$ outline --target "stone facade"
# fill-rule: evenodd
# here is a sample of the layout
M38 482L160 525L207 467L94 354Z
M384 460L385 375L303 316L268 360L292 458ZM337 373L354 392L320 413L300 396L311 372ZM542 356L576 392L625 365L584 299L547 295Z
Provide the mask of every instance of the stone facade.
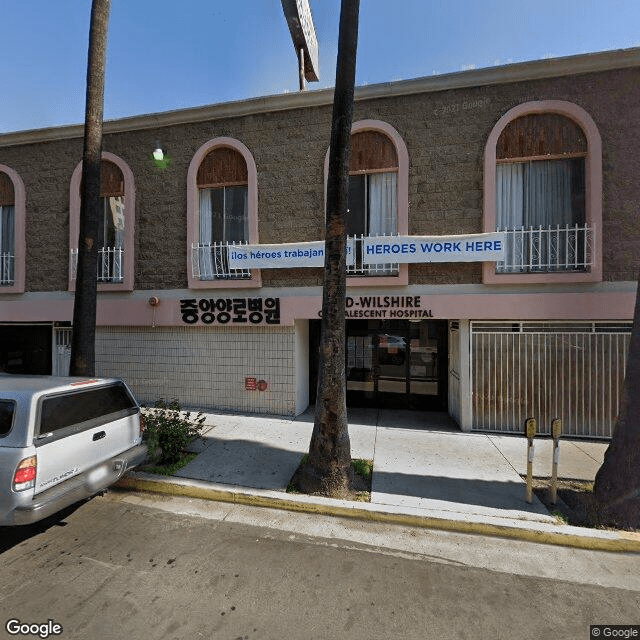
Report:
M526 103L550 101L588 126L590 144L602 143L602 194L599 190L597 163L586 162L587 193L592 195L586 218L597 237L592 252L597 258L602 241L602 279L597 259L589 271L544 272L496 274L493 262L411 264L396 277L351 279L348 291L353 308L347 315L347 341L354 359L359 348L361 363L352 365L351 390L375 393L365 401L387 401L377 394L394 393L394 402L414 402L408 396L422 393L430 407L446 407L462 428L520 432L519 418L504 424L484 416L477 399L489 399L501 408L526 407L527 385L518 398L509 385L486 386L486 381L508 380L514 363L504 365L502 341L527 340L536 332L543 336L524 356L523 372L548 362L547 344L575 344L582 354L584 338L604 340L606 349L622 354L629 334L640 262L639 174L640 48L484 69L358 88L353 122L378 121L398 145L398 227L408 200L407 234L429 236L478 233L492 226L493 166L484 167L485 149L495 142L504 115ZM183 406L290 415L306 409L316 383L322 275L321 268L261 269L261 287L247 280L195 281L188 272L188 235L195 236L186 207L194 200L186 185L191 163L213 139L227 137L247 148L256 167L258 242L268 244L321 240L324 232L325 166L331 128L332 90L320 90L129 118L105 123L103 145L133 177L135 198L134 283L101 285L97 310L96 373L126 378L142 402L176 397ZM77 214L77 198L70 202L70 181L82 157L82 126L0 134L0 166L15 172L24 183L26 222L26 246L25 282L0 292L0 368L28 363L30 351L53 350L54 371L62 371L68 362L74 292L69 291L69 229ZM606 380L623 380L623 356L604 359L597 348L591 366L571 359L531 381L539 396L552 397L554 383L572 371L576 391L590 386L595 370ZM224 306L278 301L278 319L270 324L217 314L186 319L182 305L211 310L214 298ZM609 382L593 392L596 409L609 401L610 414L595 435L589 420L565 415L571 433L605 438L616 414ZM408 366L381 374L381 367L365 364L378 348L398 357L398 343ZM160 171L150 156L158 139L172 161ZM30 327L33 339L16 348L14 327ZM478 351L486 332L501 348ZM49 326L52 337L35 344L43 326ZM247 380L263 380L263 390L247 388ZM544 425L557 415L538 416Z
M638 180L640 133L636 124L640 109L640 67L513 82L504 82L442 90L425 89L412 93L370 98L363 89L355 105L354 121L365 119L382 120L396 129L406 144L409 156L409 233L431 235L481 232L483 217L483 152L489 133L503 113L523 102L554 99L574 103L585 109L597 125L603 145L603 281L635 281L640 268L637 206L640 196ZM131 128L125 120L107 125L103 148L121 157L134 173L136 196L136 230L135 290L187 288L186 179L189 163L196 150L207 140L224 135L246 144L257 165L259 238L262 244L322 239L324 211L324 161L330 134L331 106L329 92L309 92L309 107L269 110L269 98L257 110L238 102L237 117L231 104L224 117L158 127ZM82 143L79 137L13 145L9 136L0 136L0 163L12 167L23 178L27 196L26 291L66 291L69 259L69 184L72 172L81 159ZM410 265L409 284L457 284L482 282L480 265ZM318 286L321 282L321 269L278 270L262 271L263 287ZM173 162L166 170L158 171L149 155L156 139L161 140Z

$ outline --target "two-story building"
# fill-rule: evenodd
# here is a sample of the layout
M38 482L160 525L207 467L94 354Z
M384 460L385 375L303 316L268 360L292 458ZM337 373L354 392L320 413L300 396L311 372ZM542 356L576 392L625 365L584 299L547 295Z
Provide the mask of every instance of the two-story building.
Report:
M608 438L618 410L640 263L639 184L640 48L509 65L363 87L356 89L348 221L349 246L346 365L348 404L448 411L464 430L520 431L525 418L533 416L547 432L552 418L562 418L567 434ZM333 93L331 89L273 96L106 122L104 127L96 357L99 374L126 378L142 401L176 397L184 406L295 415L315 400L320 319L325 196ZM0 369L9 372L65 373L68 367L78 237L83 126L66 126L0 135ZM500 259L483 259L486 238L499 238ZM159 142L167 155L161 161L151 156Z

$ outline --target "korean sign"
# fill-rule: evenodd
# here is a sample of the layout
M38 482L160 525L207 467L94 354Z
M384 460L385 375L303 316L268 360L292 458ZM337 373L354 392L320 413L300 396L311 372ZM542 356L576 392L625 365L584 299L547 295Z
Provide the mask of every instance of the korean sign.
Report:
M205 325L216 324L220 325L233 324L255 325L264 324L280 324L280 298L191 298L180 300L180 310L182 321L186 324L194 325L200 322Z

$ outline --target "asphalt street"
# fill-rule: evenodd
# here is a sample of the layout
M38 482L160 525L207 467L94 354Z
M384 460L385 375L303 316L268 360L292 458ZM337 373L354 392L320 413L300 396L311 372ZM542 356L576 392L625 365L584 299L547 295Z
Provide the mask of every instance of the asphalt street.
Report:
M560 548L526 542L341 519L179 498L110 492L65 513L63 518L29 530L0 529L0 610L3 615L0 637L18 638L7 631L6 621L63 627L59 638L211 639L366 639L589 638L589 624L639 624L640 620L640 555Z

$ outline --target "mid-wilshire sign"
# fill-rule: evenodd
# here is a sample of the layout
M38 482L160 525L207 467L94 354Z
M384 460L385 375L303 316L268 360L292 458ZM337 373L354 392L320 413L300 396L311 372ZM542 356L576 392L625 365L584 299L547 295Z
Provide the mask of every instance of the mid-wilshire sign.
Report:
M383 320L404 319L418 321L424 319L433 319L435 314L431 308L422 306L423 296L384 295L386 296L361 296L355 297L347 296L345 300L345 318L350 319L379 319ZM322 310L317 311L318 317L322 317Z
M386 295L384 296L370 296L346 297L346 307L345 316L349 319L411 319L416 320L434 317L431 308L422 308L422 296L406 296Z
M504 259L505 245L505 235L502 231L490 233L447 236L375 236L363 238L361 260L364 265L399 263L463 262L499 261ZM324 240L314 242L260 245L234 245L229 248L229 265L231 269L268 268L320 267L324 265ZM355 247L354 238L349 238L347 246L347 265L354 265Z

